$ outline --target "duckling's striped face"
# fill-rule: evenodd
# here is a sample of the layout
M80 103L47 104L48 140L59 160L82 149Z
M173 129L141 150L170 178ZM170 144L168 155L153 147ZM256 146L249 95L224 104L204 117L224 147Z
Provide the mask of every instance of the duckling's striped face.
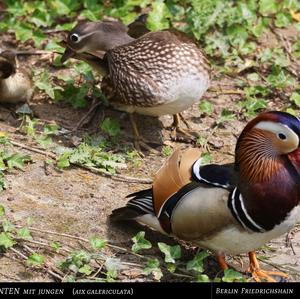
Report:
M300 151L300 120L296 117L284 112L268 112L260 115L248 124L243 131L237 143L236 152L236 163L239 167L242 176L246 177L249 181L262 181L271 177L282 165L281 161L285 155L289 159L292 154Z

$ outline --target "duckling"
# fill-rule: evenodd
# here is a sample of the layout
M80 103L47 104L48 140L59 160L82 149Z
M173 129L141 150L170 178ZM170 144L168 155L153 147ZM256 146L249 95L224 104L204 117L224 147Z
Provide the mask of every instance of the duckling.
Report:
M31 98L33 94L33 85L30 77L27 71L21 68L17 68L16 56L14 52L7 50L0 53L0 103L4 103L15 104L24 102L28 102Z
M132 114L135 113L157 117L169 114L174 115L174 127L177 132L184 132L180 127L180 119L178 114L200 100L210 84L210 65L204 54L197 44L183 33L173 30L146 33L135 39L128 35L126 27L118 22L110 21L102 22L88 22L77 25L68 35L66 50L62 57L62 63L71 57L82 59L94 66L98 64L102 74L106 74L105 82L108 89L115 91L111 101L116 108L130 113L130 117L137 143L144 147L145 143L140 135Z

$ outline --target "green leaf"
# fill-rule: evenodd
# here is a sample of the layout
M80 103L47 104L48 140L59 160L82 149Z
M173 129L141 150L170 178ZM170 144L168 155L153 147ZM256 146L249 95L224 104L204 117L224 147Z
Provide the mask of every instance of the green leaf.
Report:
M26 115L25 118L25 124L22 128L25 132L28 135L32 137L35 137L36 131L35 126L37 123L37 119L31 119L29 115Z
M153 274L155 280L159 281L163 275L161 270L159 266L160 266L159 260L155 258L156 259L149 259L147 263L145 268L143 270L143 274L148 275Z
M177 258L178 260L181 256L181 248L179 245L171 246L161 242L159 242L158 245L159 248L162 253L164 253L165 257L165 262L168 263L175 263Z
M247 75L247 79L253 81L259 81L260 80L260 76L256 73L251 73Z
M276 13L278 8L278 4L277 0L260 0L259 3L259 10L261 14L265 15L274 14Z
M211 163L212 159L212 157L210 153L203 153L201 156L201 165L205 165Z
M170 146L163 146L162 151L163 156L166 157L170 156L172 154L173 150Z
M224 271L224 275L222 279L223 282L244 282L246 281L242 274L238 272L233 270L234 269L227 269L225 270Z
M15 229L15 225L8 220L6 219L5 218L2 222L2 227L5 233L6 232L11 232Z
M11 238L9 234L4 232L1 232L0 235L0 248L8 249L12 247L15 243L15 241Z
M145 237L145 233L144 231L140 231L131 239L133 242L134 243L131 249L132 249L133 252L137 252L144 249L149 249L153 246L152 245L149 241L144 238Z
M44 149L50 148L48 147L53 143L52 139L48 136L47 135L43 135L41 136L37 136L35 139L40 146Z
M33 35L33 31L31 27L26 24L16 24L15 28L14 28L16 39L21 41L24 42L30 39Z
M38 267L42 266L45 262L45 257L42 255L35 253L34 253L28 257L26 263L30 266L34 266Z
M43 133L47 135L57 135L58 131L58 125L54 124L46 124L43 129L44 132Z
M276 13L275 26L281 28L289 26L292 22L292 20L290 14L282 12L277 14Z
M167 270L171 273L174 273L176 269L176 264L172 263L166 263Z
M234 120L235 116L236 115L232 112L226 109L223 109L219 118L219 119L216 120L216 124L219 125L223 124L225 122L232 120Z
M15 168L23 170L24 164L26 162L27 162L31 161L31 157L28 155L24 155L20 153L15 153L7 157L6 161L9 169Z
M196 281L199 282L210 282L210 280L208 276L204 274L201 274L196 276Z
M199 253L192 259L194 260L189 261L186 266L188 271L192 271L191 270L201 273L204 271L203 264L204 259L208 257L210 255L205 251L203 251Z
M6 216L5 215L5 207L2 205L0 205L0 217Z
M120 126L119 122L115 119L112 119L108 117L106 118L105 118L100 127L101 127L102 130L109 135L109 136L114 137L120 134Z
M286 112L295 116L297 116L297 114L295 110L291 108L288 108L287 107Z
M53 250L57 252L59 251L59 249L63 246L59 243L61 242L53 241L55 242L51 242L50 245Z
M300 94L297 92L293 92L290 98L290 101L294 103L296 103L294 104L298 107L300 107Z
M103 248L107 245L107 241L97 237L93 237L90 239L90 243L92 247L94 250L98 250Z
M28 228L24 227L22 228L17 230L17 236L23 239L31 240L32 238L32 237Z
M70 166L70 160L69 162L70 153L66 152L68 153L65 153L59 156L57 160L57 167L61 169L62 169L66 168Z
M90 266L86 264L82 267L80 268L79 268L78 272L86 275L90 275L92 273L92 269L91 266Z
M202 100L199 104L198 108L200 113L204 113L208 115L212 114L214 110L213 104L212 104L209 102L205 100Z
M166 29L170 27L169 23L168 18L171 17L170 11L168 9L167 5L161 0L157 0L152 3L152 11L148 14L147 23L147 27L152 31L156 31Z
M7 169L7 167L2 157L0 157L0 170L1 172Z

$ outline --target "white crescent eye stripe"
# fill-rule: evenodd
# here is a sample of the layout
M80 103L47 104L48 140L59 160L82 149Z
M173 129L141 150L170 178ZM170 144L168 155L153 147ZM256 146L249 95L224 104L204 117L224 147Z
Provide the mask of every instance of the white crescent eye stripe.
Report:
M72 35L76 35L78 39L76 42L77 43L81 41L83 39L98 32L99 31L93 31L86 34L82 35L76 34L78 33L73 33L70 37L70 39Z

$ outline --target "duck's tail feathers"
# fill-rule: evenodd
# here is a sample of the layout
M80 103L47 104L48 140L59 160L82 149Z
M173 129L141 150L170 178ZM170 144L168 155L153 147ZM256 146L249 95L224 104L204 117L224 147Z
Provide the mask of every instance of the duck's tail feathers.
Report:
M128 195L127 198L131 198L130 199L125 207L123 207L113 210L111 216L110 214L110 219L113 221L119 221L136 220L137 218L146 214L154 215L154 212L152 200L152 189L146 189L148 190L144 190Z

